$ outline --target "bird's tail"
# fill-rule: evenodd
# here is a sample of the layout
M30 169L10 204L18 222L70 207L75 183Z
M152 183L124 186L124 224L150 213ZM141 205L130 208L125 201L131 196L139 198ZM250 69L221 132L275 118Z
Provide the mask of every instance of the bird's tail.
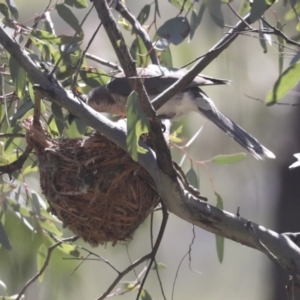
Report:
M271 151L266 148L256 139L249 134L239 126L220 112L216 110L206 110L199 108L200 112L206 117L214 123L221 129L228 134L243 147L249 151L255 158L259 159L263 159L264 157L271 158L275 158L275 155Z

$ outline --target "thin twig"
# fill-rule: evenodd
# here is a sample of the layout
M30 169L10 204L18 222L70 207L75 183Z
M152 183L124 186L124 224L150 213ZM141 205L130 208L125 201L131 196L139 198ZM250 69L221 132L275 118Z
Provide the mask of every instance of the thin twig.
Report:
M0 138L4 138L19 137L23 137L24 139L25 135L26 134L21 133L0 133Z
M125 5L122 1L118 0L116 0L115 3L115 10L119 12L125 20L126 19L132 26L134 34L135 33L140 37L145 45L146 48L150 57L152 64L154 64L159 65L159 61L150 38L148 34L144 29L139 22L135 17L135 16L130 13Z
M94 40L96 36L96 35L101 27L102 26L102 22L100 22L93 34L87 45L82 54L77 64L76 70L74 76L74 77L71 84L71 88L74 92L76 82L77 80L78 74L84 58L90 46ZM89 13L88 11L87 16L89 15L91 11L94 7L94 5L91 6Z
M104 60L96 56L89 53L87 53L86 52L85 57L99 63L103 65L111 68L117 71L123 71L121 67L118 65L113 63L106 60Z
M155 257L154 262L155 270L156 272L160 287L162 295L164 299L165 300L166 300L166 297L164 291L162 282L159 272L157 262ZM152 251L154 246L153 239L153 219L154 213L152 213L151 216L150 232L151 238L151 245Z
M78 237L76 236L74 237L66 238L50 246L48 249L45 261L42 267L37 273L37 274L30 279L23 287L21 291L16 299L16 300L20 300L23 295L29 286L38 279L38 277L42 275L46 269L49 263L53 250L62 244L66 242L71 242L75 241Z
M285 40L287 44L290 44L298 47L299 49L300 47L300 43L299 43L285 35L282 31L277 28L273 26L269 23L263 18L260 19L270 28L258 29L248 29L243 31L246 32L258 33L260 32L264 34L269 34L276 35L281 37Z
M54 76L53 75L60 63L63 58L64 54L67 53L68 50L72 45L74 41L78 34L78 29L73 36L73 38L71 42L67 45L56 63L50 74L50 76ZM79 28L82 28L82 26L87 19L87 18L91 12L93 7L94 7L94 3L93 5L87 13L80 24L79 23Z
M209 50L207 54L201 59L182 77L162 93L152 100L152 104L156 110L163 106L167 101L179 92L185 87L192 82L193 79L206 67L224 51L238 36L240 31L243 31L251 22L250 14L249 14L238 22L235 27L228 32L214 47Z
M152 265L155 259L155 257L162 239L166 226L168 218L168 214L167 209L163 202L162 203L162 213L163 215L160 230L154 246L151 253L151 256L149 264L147 270L141 283L140 286L137 297L135 298L138 300L141 294L144 285Z

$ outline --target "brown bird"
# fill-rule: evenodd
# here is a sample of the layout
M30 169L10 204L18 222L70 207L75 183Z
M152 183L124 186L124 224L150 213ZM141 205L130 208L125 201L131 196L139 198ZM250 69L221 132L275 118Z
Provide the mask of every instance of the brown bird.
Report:
M162 119L178 119L192 111L200 113L214 123L258 159L269 158L275 158L274 154L266 148L256 139L235 123L220 112L212 101L198 86L227 84L231 83L226 80L213 78L205 75L199 74L189 85L165 103L162 107L157 110L158 117ZM98 112L103 112L126 116L126 105L127 99L132 90L127 79L123 71L114 77L107 85L96 88L89 93L87 103ZM176 69L170 69L155 65L151 65L146 68L137 68L138 76L143 78L144 86L151 100L154 98L169 87L185 74L188 70Z

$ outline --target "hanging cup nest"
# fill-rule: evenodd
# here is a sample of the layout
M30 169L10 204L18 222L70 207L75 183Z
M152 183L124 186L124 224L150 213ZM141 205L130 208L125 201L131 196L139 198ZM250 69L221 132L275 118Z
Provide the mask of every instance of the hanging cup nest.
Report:
M114 244L118 241L126 241L131 239L135 230L157 206L159 197L156 191L152 188L153 182L149 174L137 163L133 161L127 153L98 132L88 138L64 139L51 139L47 132L30 118L24 121L23 125L26 130L27 143L35 149L39 163L41 189L48 201L52 212L74 233L82 238L93 246L110 242Z

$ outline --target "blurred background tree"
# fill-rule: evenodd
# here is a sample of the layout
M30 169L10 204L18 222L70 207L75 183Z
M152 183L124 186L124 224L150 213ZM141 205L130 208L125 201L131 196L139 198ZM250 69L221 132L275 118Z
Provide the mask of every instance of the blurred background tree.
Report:
M253 24L255 29L240 34L237 40L205 69L205 74L232 80L232 85L204 89L221 110L258 139L276 154L276 161L256 161L250 156L237 163L223 166L209 162L213 156L240 153L242 149L211 124L193 113L174 125L175 130L183 126L178 138L183 146L203 126L202 130L190 146L184 150L173 143L172 156L182 167L196 187L200 181L201 191L214 206L217 202L215 192L221 195L222 204L227 211L234 213L239 209L241 216L278 232L299 231L299 167L292 171L287 168L294 162L293 154L299 151L299 123L297 101L299 97L298 87L287 87L288 92L282 101L264 105L265 99L279 76L291 66L296 66L299 59L299 24L300 5L294 1L283 1L274 4L264 15L267 24L262 20ZM287 282L287 274L258 252L229 240L225 241L225 250L218 256L214 235L197 228L171 214L156 259L165 265L159 271L166 299L285 299L284 287ZM18 294L28 280L34 276L41 267L48 247L54 244L58 238L73 236L57 219L47 212L47 204L40 190L36 156L32 152L20 170L1 178L0 235L0 294L9 299L9 295ZM27 52L34 61L46 63L52 69L57 64L55 75L65 88L70 89L77 65L99 22L96 12L91 3L83 0L68 0L60 4L44 1L8 1L0 3L2 26ZM224 36L224 32L252 9L248 1L221 1L217 0L197 1L127 1L126 5L147 31L153 42L159 41L156 52L162 65L180 67L203 55ZM63 244L55 249L45 273L26 290L25 299L92 299L100 297L116 276L115 272L92 253L105 258L120 270L150 251L150 219L139 227L131 243L101 246L94 248L80 240L70 244ZM20 122L33 114L34 99L32 85L16 61L1 47L1 104L0 108L1 144L0 162L3 167L15 161L25 150L26 144ZM108 77L99 75L110 72L119 63L103 28L99 29L81 64L76 89L86 94L92 88L107 82ZM80 137L91 129L78 119L70 124L68 112L53 103L42 101L42 115L53 137ZM140 67L151 61L141 38L136 35L128 21L112 8L130 51ZM153 269L148 277L145 288L153 299L163 299L156 273ZM125 278L120 292L125 292L122 299L134 299L137 291L128 292L137 275L132 271ZM159 231L160 215L154 213L154 232ZM295 42L291 43L279 34L273 34L275 28ZM289 81L297 83L300 75L298 70ZM198 179L193 180L191 165ZM139 266L135 272L140 273L144 266ZM184 20L184 25L178 26L178 21ZM191 256L185 256L191 246ZM169 40L161 40L169 34ZM94 259L82 261L86 257Z

